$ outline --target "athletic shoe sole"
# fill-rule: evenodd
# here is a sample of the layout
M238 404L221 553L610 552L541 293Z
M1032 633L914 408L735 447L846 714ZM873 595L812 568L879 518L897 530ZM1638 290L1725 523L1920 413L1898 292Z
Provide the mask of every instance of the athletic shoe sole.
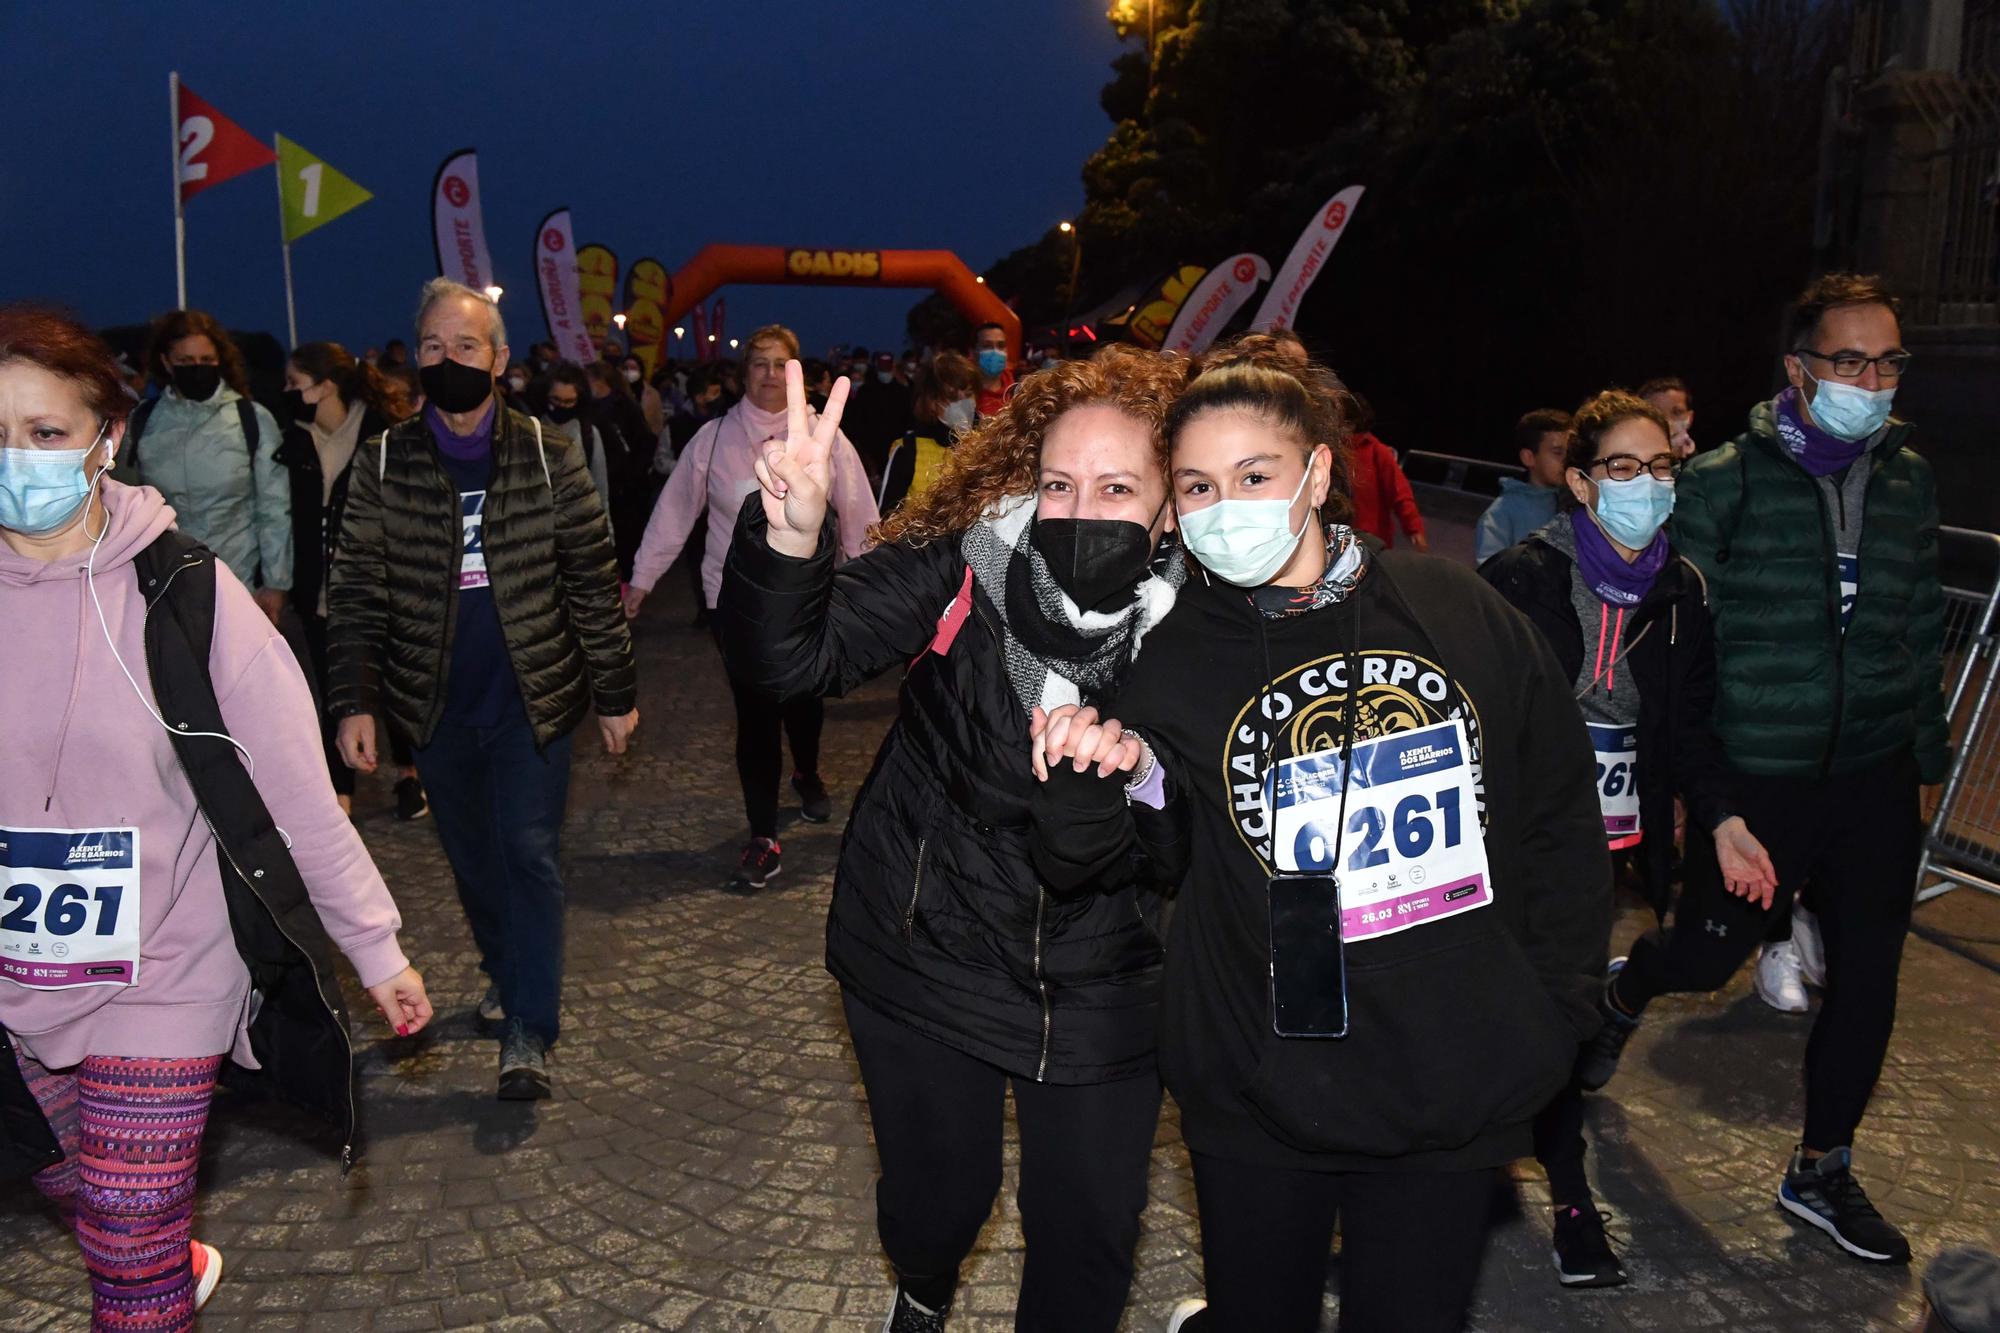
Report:
M809 824L820 825L829 823L831 819L831 812L816 814L802 808L801 813L802 821Z
M551 1084L546 1074L522 1070L515 1070L501 1075L498 1082L497 1096L498 1100L525 1101L549 1099L552 1095Z
M1552 1249L1551 1255L1561 1285L1566 1289L1575 1290L1612 1287L1624 1285L1629 1281L1629 1276L1623 1272L1572 1274L1564 1271L1560 1254Z
M750 890L763 889L781 873L781 867L768 872L761 878L754 879L746 877L740 873L729 881L729 888L740 890Z
M1886 1264L1908 1264L1908 1258L1869 1250L1855 1244L1841 1234L1834 1223L1791 1194L1788 1186L1783 1186L1778 1197L1778 1203L1782 1208L1832 1237L1841 1248L1856 1257L1871 1262Z
M206 1263L202 1276L194 1288L193 1307L198 1313L211 1297L221 1279L223 1271L223 1257L217 1249L198 1241L192 1243L205 1251Z

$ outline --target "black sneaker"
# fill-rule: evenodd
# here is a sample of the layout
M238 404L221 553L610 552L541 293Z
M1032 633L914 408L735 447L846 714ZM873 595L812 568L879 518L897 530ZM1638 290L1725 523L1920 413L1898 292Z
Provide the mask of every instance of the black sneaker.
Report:
M917 1303L899 1288L882 1327L882 1333L943 1333L949 1310L932 1311Z
M500 1100L538 1100L550 1098L552 1090L545 1059L545 1047L541 1038L527 1029L520 1019L509 1021L502 1044L497 1094Z
M1603 1218L1592 1204L1587 1203L1581 1206L1567 1205L1556 1211L1553 1240L1553 1257L1559 1281L1563 1287L1580 1289L1611 1287L1625 1284L1629 1279L1609 1242Z
M476 1009L476 1019L482 1027L498 1031L505 1022L506 1016L501 1001L499 988L496 982L488 986Z
M1906 1238L1880 1215L1851 1173L1851 1149L1842 1146L1809 1163L1804 1158L1802 1148L1794 1152L1778 1196L1780 1207L1829 1234L1846 1252L1868 1261L1907 1265L1912 1255Z
M426 818L430 813L430 807L421 781L416 776L406 776L397 781L394 788L396 799L396 818L406 822Z
M1607 1084L1614 1075L1626 1044L1639 1025L1639 1019L1624 1013L1611 1003L1609 996L1610 986L1626 965L1626 958L1620 957L1612 960L1608 968L1604 985L1598 997L1598 1007L1602 1021L1599 1031L1581 1047L1576 1068L1576 1076L1581 1087L1587 1091L1597 1091Z
M802 817L807 823L822 824L830 821L832 810L832 803L827 788L817 775L795 774L791 781L792 788L802 801Z
M742 852L738 869L728 883L732 890L743 891L763 889L781 870L781 846L774 840L760 837L752 839Z

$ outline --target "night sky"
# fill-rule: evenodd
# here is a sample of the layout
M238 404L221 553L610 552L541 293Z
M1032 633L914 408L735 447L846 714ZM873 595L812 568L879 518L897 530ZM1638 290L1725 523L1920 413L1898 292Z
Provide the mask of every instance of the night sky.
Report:
M479 148L486 231L516 352L545 334L528 258L535 225L553 207L573 208L578 243L606 243L625 264L650 253L673 269L709 240L827 247L955 249L976 271L1081 206L1080 166L1111 128L1096 100L1118 46L1098 0L648 4L503 3L451 6L376 3L105 3L0 5L0 50L8 55L11 123L0 147L0 298L56 299L99 326L139 322L174 304L168 71L254 135L285 134L373 191L375 199L298 241L293 252L301 340L337 339L357 351L408 331L416 290L434 272L428 193L438 162L465 145ZM189 301L235 327L285 333L275 180L267 168L197 194L187 205ZM793 325L811 352L845 340L901 347L904 315L922 290L726 287L732 336L771 320Z

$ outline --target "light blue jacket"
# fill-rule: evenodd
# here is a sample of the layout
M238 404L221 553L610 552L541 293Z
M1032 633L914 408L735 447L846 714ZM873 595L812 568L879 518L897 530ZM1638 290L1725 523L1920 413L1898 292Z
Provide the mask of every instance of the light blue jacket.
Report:
M138 447L138 479L159 490L175 511L179 530L207 545L247 587L289 590L294 572L289 472L273 457L282 440L275 418L263 406L253 405L260 434L254 467L242 432L236 391L224 385L206 402L190 403L170 388L161 395L147 420Z
M1480 564L1533 533L1553 518L1557 511L1558 494L1555 489L1536 485L1511 477L1503 477L1500 481L1501 494L1482 515L1477 527L1475 545L1475 562Z

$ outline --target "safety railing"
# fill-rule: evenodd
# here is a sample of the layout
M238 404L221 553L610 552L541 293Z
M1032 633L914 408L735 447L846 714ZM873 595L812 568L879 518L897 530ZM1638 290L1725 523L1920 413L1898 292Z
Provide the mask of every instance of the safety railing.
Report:
M1490 497L1499 494L1499 483L1502 477L1525 478L1525 469L1516 464L1411 449L1401 454L1400 462L1410 482L1465 492L1469 494Z
M1925 902L1964 886L2000 896L2000 689L2000 535L1948 527L1940 532L1940 571L1945 593L1944 659L1948 717L1954 748L1954 761L1930 816L1917 878L1917 902Z

